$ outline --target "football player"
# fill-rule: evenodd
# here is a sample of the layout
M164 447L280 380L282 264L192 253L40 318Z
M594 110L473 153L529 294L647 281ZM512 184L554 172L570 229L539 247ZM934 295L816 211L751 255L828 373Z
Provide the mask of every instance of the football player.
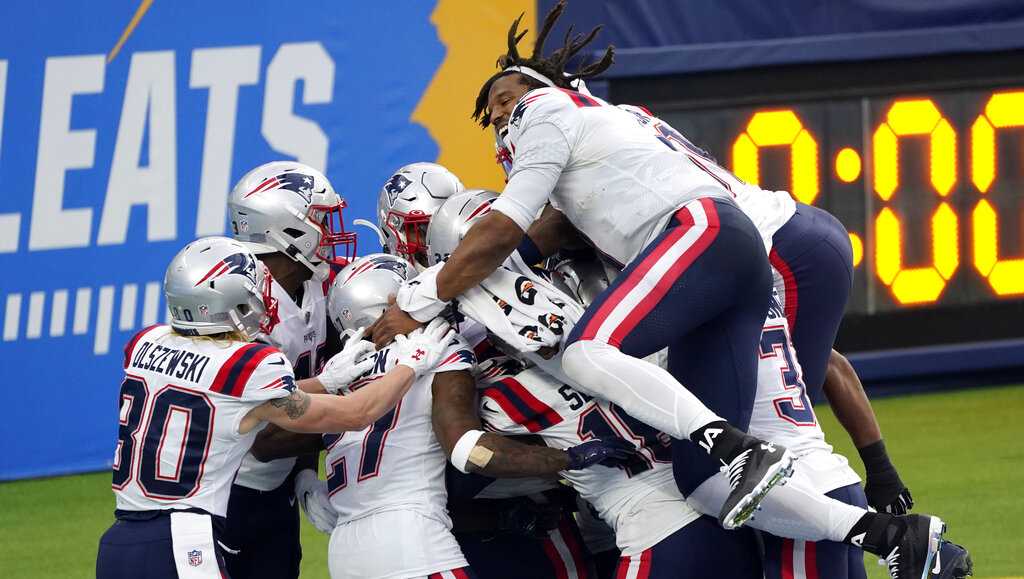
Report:
M116 499L116 521L100 539L96 570L98 579L228 578L220 545L232 480L257 433L268 423L299 432L341 432L364 429L392 409L415 381L417 372L429 371L426 360L437 359L440 347L428 336L410 338L394 347L390 371L370 386L346 397L310 395L296 388L291 362L276 348L252 340L269 331L274 304L268 270L239 242L221 237L209 237L189 243L172 260L165 275L164 292L170 314L170 325L155 325L138 332L125 346L124 375L119 394L118 440L114 457L112 486ZM353 363L359 348L345 348L319 377L305 381L308 388L339 388L367 369L368 363Z
M761 579L763 575L755 538L750 528L727 532L712 518L702 516L689 506L678 490L672 474L670 442L667 437L628 415L620 408L562 384L535 366L517 374L494 377L482 390L479 406L485 429L505 435L538 435L552 448L567 448L597 437L619 437L638 448L636 459L623 468L596 467L583 471L572 469L561 474L614 530L616 545L621 552L616 577L627 579L695 579L709 577L728 577L732 579Z
M299 381L314 376L338 346L337 335L326 321L326 281L334 270L344 266L355 254L355 234L344 230L342 211L345 204L322 173L302 163L279 161L258 166L240 179L228 199L234 238L248 247L272 273L271 294L277 305L273 324L260 340L277 348L288 358ZM247 454L232 488L225 541L229 571L236 577L287 579L298 577L300 565L299 521L292 472L306 468L316 469L316 455L307 456L297 468L295 457L264 463ZM273 427L265 435L273 434Z
M331 533L329 564L332 577L460 577L472 574L451 532L451 522L445 509L446 495L444 481L445 453L434 433L432 417L438 407L433 395L453 384L474 384L469 370L475 360L472 352L462 339L453 335L433 338L445 351L434 373L422 379L393 411L359 434L326 435L328 479L308 500L322 504L326 496L337 517L322 516L312 521L323 531ZM339 273L329 294L330 319L356 341L362 335L354 329L368 325L378 317L406 277L409 265L398 257L378 253L360 259ZM566 468L584 468L603 462L614 464L625 458L624 445L597 440L563 451L540 446L529 446L499 438L488 456L474 458L489 466L485 473L507 476L548 476ZM338 392L347 396L376 380L394 365L393 343L367 357L372 369Z
M447 198L463 190L463 185L456 175L441 165L427 162L419 162L400 167L385 183L378 194L377 215L377 226L384 252L405 258L420 272L427 266L426 245L426 233L431 217Z
M625 266L623 273L588 310L569 338L561 361L566 374L589 393L614 402L632 416L680 440L678 456L694 477L682 490L687 493L726 464L734 488L718 516L727 529L743 525L766 494L787 478L792 468L792 454L745 433L756 388L756 361L751 354L757 345L772 285L771 270L756 227L734 202L727 188L625 111L588 96L564 90L517 56L518 21L511 30L505 71L488 80L478 98L476 115L484 126L494 125L514 155L512 172L501 196L471 229L432 282L419 284L407 294L406 313L398 302L373 329L374 341L379 343L433 318L454 298L490 275L513 251L549 201L599 251ZM574 37L549 60L560 83L601 72L611 64L611 52L576 75L564 77L564 65L594 36ZM671 373L642 359L672 344L679 355ZM539 54L561 5L538 33L535 54ZM681 359L700 358L698 367Z
M561 577L572 579L586 571L586 555L579 545L578 531L567 504L565 487L550 479L491 479L477 475L469 476L450 469L445 478L449 488L448 507L453 519L453 532L471 566L480 574L491 579L528 575L539 579ZM379 192L377 215L382 244L386 253L403 257L419 272L438 256L427 256L426 232L433 217L447 199L463 191L463 185L457 177L442 166L421 161L402 167L389 178ZM458 323L459 334L473 347L479 362L494 366L508 361L488 345L483 327L470 320L463 320ZM528 237L520 249L530 264L540 259L529 257L536 253ZM518 564L513 568L506 563L510 553L515 553ZM438 396L447 396L451 389L445 389Z
M889 560L892 577L919 577L928 567L931 528L943 526L937 517L914 515L903 517L865 512L868 504L859 478L848 465L846 458L833 453L820 428L803 382L802 372L777 292L773 290L772 300L762 332L758 355L758 386L750 427L751 434L787 445L799 458L793 479L764 500L761 512L749 523L755 528L777 534L765 536L765 572L768 579L799 577L805 570L808 577L821 576L840 579L865 577L862 547ZM570 294L585 304L609 284L609 269L595 258L566 260L553 268L567 285ZM705 514L717 513L730 488L716 477L702 484L687 499ZM970 557L961 546L944 542L935 556L941 558L939 577L961 577L971 571ZM849 404L839 399L838 405ZM846 411L841 405L836 412Z

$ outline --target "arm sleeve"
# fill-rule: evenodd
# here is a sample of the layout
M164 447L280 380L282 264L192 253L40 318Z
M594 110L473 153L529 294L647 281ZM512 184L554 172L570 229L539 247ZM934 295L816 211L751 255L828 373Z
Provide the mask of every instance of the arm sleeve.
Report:
M525 232L533 222L546 203L570 157L570 148L564 133L552 122L541 122L529 127L519 138L514 165L507 184L502 194L492 205L492 209L500 212L509 217Z

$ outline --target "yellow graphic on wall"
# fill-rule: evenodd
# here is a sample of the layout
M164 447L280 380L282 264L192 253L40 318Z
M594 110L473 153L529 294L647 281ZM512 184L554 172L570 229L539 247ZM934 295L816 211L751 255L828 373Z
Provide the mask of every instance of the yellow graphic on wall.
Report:
M531 52L536 26L536 0L504 0L500 2L481 2L473 0L439 0L431 19L446 50L445 58L412 115L412 120L423 125L439 147L438 162L458 175L467 188L485 188L501 191L504 180L501 170L494 160L494 138L491 130L484 130L470 118L476 96L484 81L497 71L495 61L507 48L506 37L509 26L520 13L525 13L520 29L528 27L529 33L519 44Z

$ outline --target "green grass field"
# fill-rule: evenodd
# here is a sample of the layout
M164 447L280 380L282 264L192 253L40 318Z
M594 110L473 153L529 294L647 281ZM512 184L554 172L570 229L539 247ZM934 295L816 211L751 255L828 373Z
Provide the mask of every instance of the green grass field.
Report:
M881 399L874 404L893 458L913 492L919 512L940 513L949 524L949 538L968 546L973 555L977 577L1024 576L1024 501L1018 493L1024 491L1024 386ZM112 520L113 503L108 473L94 474L0 484L0 578L64 579L92 577L98 538ZM303 578L328 578L326 567L327 537L304 524L303 533ZM826 406L817 412L827 434L839 452L851 457L855 467L861 466L851 445ZM876 578L887 576L872 558L869 562L869 577Z

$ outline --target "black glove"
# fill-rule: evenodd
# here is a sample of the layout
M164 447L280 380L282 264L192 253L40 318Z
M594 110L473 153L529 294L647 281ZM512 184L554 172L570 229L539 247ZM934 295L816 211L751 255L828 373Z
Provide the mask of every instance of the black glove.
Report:
M587 468L596 464L611 467L623 467L629 464L634 457L637 450L634 445L620 438L611 438L591 440L567 449L569 460L568 470L575 470Z
M514 535L538 538L547 537L549 531L557 528L562 512L561 506L553 503L541 504L527 498L522 498L510 502L508 507L502 510L498 515L498 527L500 531Z
M897 471L887 455L884 443L881 440L858 450L866 469L865 493L870 506L879 512L884 512L896 515L906 514L913 508L914 504L910 491L902 481Z

